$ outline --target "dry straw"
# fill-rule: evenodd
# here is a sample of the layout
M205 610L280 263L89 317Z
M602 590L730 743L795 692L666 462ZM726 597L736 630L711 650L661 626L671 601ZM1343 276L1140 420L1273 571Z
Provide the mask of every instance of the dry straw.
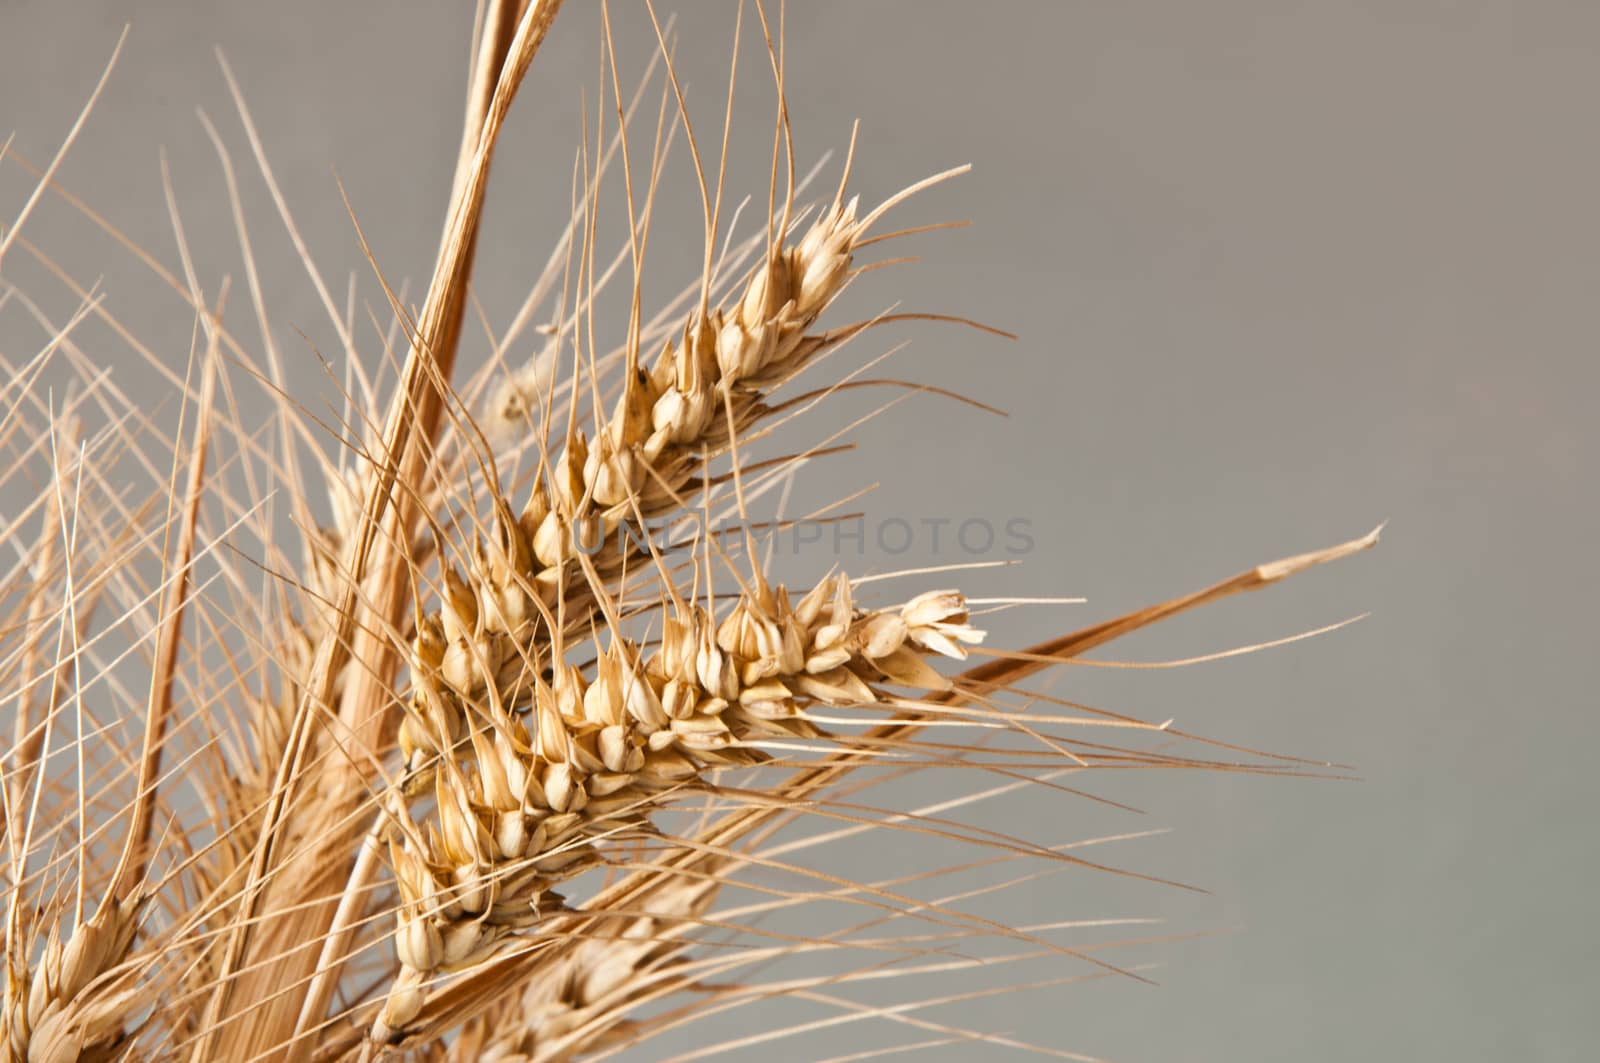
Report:
M781 998L837 1014L774 1024L771 1010L690 1052L697 1059L844 1022L879 1021L920 1044L1021 1042L920 1014L941 996L885 1005L856 987L896 978L913 987L1044 960L1051 978L1140 976L1067 932L1116 925L1116 919L1021 927L984 914L983 896L1067 868L1128 875L1051 838L1038 843L963 819L966 810L1025 788L1071 808L1066 777L1106 768L1186 768L1304 774L1331 768L1217 743L1027 689L1029 677L1162 619L1369 547L1377 535L1257 568L1207 589L1015 652L986 646L971 605L946 574L894 604L867 606L862 582L830 568L792 592L762 563L754 507L834 439L785 455L760 452L780 424L791 434L815 405L868 382L857 357L844 377L795 395L792 381L880 325L934 313L833 321L839 297L892 238L885 219L903 200L962 172L940 173L868 208L849 191L855 137L832 195L807 207L784 103L781 19L752 3L779 101L764 224L733 234L726 186L732 84L718 155L692 122L671 59L671 32L642 4L660 47L634 89L627 89L604 4L603 98L577 158L570 224L519 314L490 340L480 371L463 370L472 274L491 162L518 87L562 7L558 0L484 0L478 15L462 143L436 266L419 306L384 282L377 352L310 260L231 72L239 126L336 336L343 409L330 419L298 403L262 291L232 153L209 118L240 244L253 341L224 284L208 291L190 258L177 197L167 202L181 254L173 266L136 246L55 178L82 118L48 166L0 151L31 189L0 235L3 335L40 335L31 353L3 350L7 568L0 584L5 980L0 1047L11 1060L552 1060L613 1055L728 1010ZM30 216L53 208L81 214L145 267L195 325L191 356L177 367L127 330L97 292L27 237ZM686 141L705 222L702 273L663 307L644 305L645 250L668 146ZM174 388L180 423L153 419L79 341L92 325ZM938 864L860 881L829 853L879 834L928 845ZM938 777L940 800L875 806L870 794L922 771ZM10 277L24 269L78 301L60 321ZM594 321L623 305L604 294L632 278L616 348L600 348ZM614 258L602 253L602 215L625 223ZM658 98L653 138L638 133Z

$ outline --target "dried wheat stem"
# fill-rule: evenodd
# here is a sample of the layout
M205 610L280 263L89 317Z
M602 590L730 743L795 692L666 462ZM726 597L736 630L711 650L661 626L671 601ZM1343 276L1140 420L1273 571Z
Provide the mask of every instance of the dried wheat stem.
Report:
M189 474L183 496L178 540L165 581L167 587L156 651L156 667L152 669L130 831L102 902L102 907L128 892L139 891L150 857L150 835L154 819L156 782L159 778L164 740L173 707L173 694L184 615L189 599L199 512L206 480L206 458L212 430L212 413L216 384L215 359L217 354L215 332L208 319L207 331L212 335L202 363L202 380L190 457ZM168 491L174 503L178 502L175 483Z
M316 773L319 800L304 807L323 822L288 822L292 796L301 785L316 718L336 703L341 727L367 749L378 750L398 659L387 635L405 609L408 567L401 551L409 539L464 315L467 286L495 141L517 89L561 5L561 0L535 0L521 9L510 40L491 32L497 43L487 54L504 54L486 99L479 78L472 96L483 115L469 158L464 154L440 254L390 412L384 436L384 460L370 480L357 536L347 544L346 583L334 612L338 622L320 646L263 821L263 828L218 974L222 985L212 999L193 1057L202 1060L243 1052L244 1045L281 1044L290 1052L303 1005L291 996L277 998L267 1009L248 1004L237 1018L231 1001L269 997L269 987L299 981L317 961L317 946L340 908L336 900L257 927L256 911L271 883L283 883L266 902L271 908L295 904L301 895L292 875L270 874L275 847L287 840L294 861L315 867L331 859L346 862L353 857L345 832L326 833L326 823L344 821L343 810L362 801L366 785L362 767L340 757ZM503 3L493 3L488 21L500 31L510 24ZM362 664L343 677L346 654ZM332 991L325 979L310 986L318 995Z
M17 680L12 744L5 759L5 780L6 816L0 827L8 838L14 833L13 817L26 805L27 795L44 739L45 729L39 710L58 700L70 676L70 662L53 659L47 667L48 615L55 610L53 575L63 515L56 506L45 506L44 517L30 567L32 576L24 629L26 639ZM41 697L33 696L34 685L45 682L44 673L47 669L53 674ZM77 436L74 420L68 418L64 433L69 439ZM65 469L58 465L55 471L57 478L65 479Z

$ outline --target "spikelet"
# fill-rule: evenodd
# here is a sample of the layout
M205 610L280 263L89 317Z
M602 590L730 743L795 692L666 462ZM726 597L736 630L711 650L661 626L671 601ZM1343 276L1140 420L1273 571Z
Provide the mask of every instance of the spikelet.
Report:
M135 932L141 901L136 895L119 904L109 904L70 931L63 940L53 925L48 935L42 956L32 971L8 964L5 1006L0 1016L0 1030L10 1058L35 1063L69 1063L81 1059L112 1058L112 1050L121 1039L125 1022L141 1003L139 991L126 979L105 979L125 960Z

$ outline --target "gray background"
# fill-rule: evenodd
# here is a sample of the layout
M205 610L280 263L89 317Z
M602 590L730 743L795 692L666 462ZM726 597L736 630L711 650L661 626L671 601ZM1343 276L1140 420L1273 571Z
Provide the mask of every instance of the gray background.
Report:
M1153 661L1277 637L1370 610L1363 624L1307 643L1185 670L1072 674L1059 692L1248 745L1353 764L1360 783L1149 773L1108 788L1148 811L1119 829L1175 828L1116 857L1212 891L1040 887L1018 919L1125 914L1164 916L1170 932L1231 931L1147 950L1159 988L1112 981L969 1002L950 1012L963 1022L1117 1060L1586 1059L1599 1032L1595 876L1593 743L1596 433L1582 411L1595 401L1600 190L1600 6L1580 1L986 3L806 0L789 12L789 86L803 161L844 144L852 118L864 120L858 187L869 201L937 168L972 160L976 172L907 208L904 223L968 217L973 228L917 240L924 262L862 285L865 302L966 313L1020 333L1014 344L943 329L906 330L897 371L1004 406L1007 421L912 401L857 434L866 456L835 467L843 482L882 477L872 514L1027 518L1040 546L1023 566L979 578L984 593L1084 594L1089 605L1005 616L995 641L1013 645L1393 521L1378 551L1138 638L1116 655ZM111 88L62 174L70 187L173 263L156 154L165 146L205 277L238 271L222 187L193 107L219 119L244 172L249 160L211 51L220 45L237 69L285 191L330 278L363 268L331 174L336 169L390 276L426 278L453 159L467 35L466 8L448 3L115 3L0 0L0 125L32 159L49 157L127 20L134 28ZM479 292L493 319L505 319L565 208L582 84L595 98L596 16L573 0L519 100L495 182ZM182 355L191 323L173 301L70 214L53 209L28 233L86 276L103 275L114 308L147 341ZM680 5L681 67L715 139L733 4L694 0ZM326 333L257 182L246 182L280 341ZM772 108L757 53L746 50L740 114L744 176L759 183ZM697 254L698 211L681 187L654 238L664 276ZM1008 812L1041 842L1077 836L1077 807L1032 796ZM860 1032L847 1029L733 1054L735 1058L811 1058L846 1051ZM648 57L648 26L627 1L615 5L632 70ZM775 1021L771 1009L718 1019L719 1037ZM911 554L864 565L955 560L920 540ZM9 165L0 182L9 205L26 185ZM0 338L13 358L37 337ZM645 1047L654 1059L694 1037Z

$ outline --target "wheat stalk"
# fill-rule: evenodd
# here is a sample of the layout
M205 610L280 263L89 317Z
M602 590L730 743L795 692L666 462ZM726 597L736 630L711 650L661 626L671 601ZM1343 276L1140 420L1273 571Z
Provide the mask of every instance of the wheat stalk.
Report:
M1377 534L1251 570L1207 589L1017 651L989 648L960 589L913 590L895 607L861 605L863 582L829 569L793 595L760 558L756 506L838 439L772 458L758 449L831 397L858 386L924 386L864 377L871 360L801 396L783 394L795 379L896 320L963 321L943 313L886 313L855 323L826 320L848 286L878 265L862 255L906 234L875 231L897 204L966 171L961 166L919 181L865 213L847 191L858 148L853 132L835 192L808 209L788 122L781 23L753 4L778 103L763 223L737 239L725 207L733 74L719 157L703 149L676 73L671 32L644 2L659 50L630 94L603 3L602 98L577 160L568 231L476 374L465 370L472 276L491 164L519 86L556 21L560 0L482 0L477 18L463 130L438 258L418 307L377 273L389 319L371 313L383 359L369 358L351 306L341 310L305 248L232 72L223 66L251 152L341 345L344 409L331 420L300 404L274 334L225 132L204 117L229 192L259 343L235 330L226 281L209 292L191 256L170 174L167 206L180 252L176 269L135 245L56 179L111 69L48 166L0 148L34 183L0 235L0 320L43 337L26 357L3 349L5 537L17 560L0 577L0 698L10 714L2 770L6 968L0 1038L7 1060L603 1059L716 1013L779 996L905 1029L922 1044L1021 1045L926 1013L940 997L891 1006L860 1002L843 988L881 979L974 972L1045 958L1073 964L1071 977L1140 975L1057 932L1127 919L1019 926L984 916L966 901L1065 867L1132 875L1063 847L967 824L959 810L1025 788L1062 800L1068 773L1133 767L1305 773L1330 767L1228 746L1213 759L1165 748L1200 737L1046 696L1023 683L1143 626L1373 546ZM139 341L99 295L22 231L55 204L82 215L144 266L193 323L194 343L183 368ZM701 271L646 317L645 255L668 146L681 134L694 167L705 229ZM965 855L870 882L826 862L831 844L881 832ZM176 429L127 396L76 337L89 322L103 326L178 397ZM869 802L874 787L923 770L979 782L917 807ZM79 303L59 322L8 277L23 261ZM612 312L605 291L632 278L622 344L602 351L594 318ZM602 258L600 216L619 177L626 225L614 257ZM813 1030L805 1020L699 1048L707 1054ZM654 146L640 167L638 127L652 85L659 88ZM778 916L831 908L851 916L786 931ZM512 366L542 305L541 349ZM983 888L957 884L977 868L1013 876ZM245 392L273 403L265 424L246 416ZM785 974L785 963L832 958L829 971ZM952 676L935 664L986 656Z

